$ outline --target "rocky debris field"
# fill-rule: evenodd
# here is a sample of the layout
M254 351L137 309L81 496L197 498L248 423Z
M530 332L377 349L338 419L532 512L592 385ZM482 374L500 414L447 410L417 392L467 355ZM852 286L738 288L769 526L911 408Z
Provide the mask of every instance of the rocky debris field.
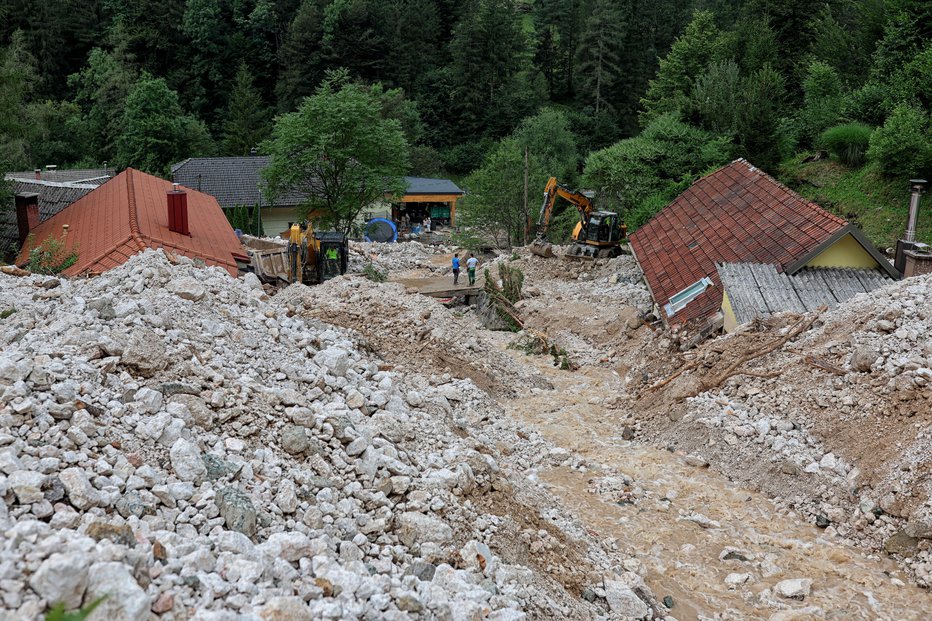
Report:
M449 261L438 260L444 255L451 255L455 252L455 248L442 245L426 245L416 241L408 241L392 243L350 241L350 263L349 272L360 273L370 261L380 271L393 273L420 270L437 275L448 274L452 270Z
M751 374L737 374L717 387L703 391L703 382L716 377L742 356L773 342L801 319L790 315L745 328L744 332L714 340L687 354L665 355L666 367L656 358L633 368L627 377L632 395L638 395L641 411L636 414L640 436L689 453L697 463L707 464L801 512L814 524L854 544L895 556L919 586L932 587L932 339L932 277L917 277L857 297L821 316L809 330L770 353L742 364ZM655 392L646 387L669 377L685 365L691 368Z
M0 618L38 620L57 601L72 610L106 596L89 621L169 619L387 619L428 618L473 620L661 618L667 609L650 593L636 563L595 537L549 494L519 473L542 463L581 468L580 461L507 420L494 418L490 397L474 379L417 366L407 375L373 354L364 337L336 326L345 314L371 308L370 324L385 325L375 311L391 307L396 285L382 285L384 300L371 301L364 278L345 278L316 289L293 287L270 299L253 276L234 281L223 270L198 268L185 258L172 265L160 251L147 251L101 278L0 277L0 503ZM451 372L469 348L470 338L455 329L456 316L430 300L397 316L385 348L415 360L426 343L449 356ZM469 358L514 381L533 381L481 350Z
M636 333L643 322L642 318L652 309L652 301L639 267L631 255L591 261L566 260L561 257L569 247L553 246L557 257L547 259L534 255L527 249L518 249L519 260L509 262L525 272L525 298L516 305L526 320L528 326L539 330L558 340L577 364L620 363L631 346L630 340L642 337Z

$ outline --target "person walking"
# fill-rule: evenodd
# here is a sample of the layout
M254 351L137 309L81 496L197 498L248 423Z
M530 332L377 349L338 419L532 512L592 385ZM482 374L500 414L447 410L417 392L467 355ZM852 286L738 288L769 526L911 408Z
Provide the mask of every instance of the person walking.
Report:
M454 286L458 286L458 280L460 272L460 261L458 253L453 255L452 262L452 270L454 282Z
M470 252L470 257L466 260L468 278L470 287L474 285L476 280L476 268L479 262L477 258L475 258L474 254Z

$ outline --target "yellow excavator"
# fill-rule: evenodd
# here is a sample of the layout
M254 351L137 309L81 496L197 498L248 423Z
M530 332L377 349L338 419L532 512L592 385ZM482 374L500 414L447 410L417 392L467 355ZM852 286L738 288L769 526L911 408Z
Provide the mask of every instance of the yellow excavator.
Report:
M346 272L348 260L348 245L344 234L336 232L327 232L315 233L312 225L308 220L302 223L294 222L290 228L287 251L288 265L288 280L293 283L298 282L323 282Z
M626 227L617 213L605 211L596 211L590 198L581 192L559 184L555 177L551 177L545 187L543 203L538 217L536 238L531 247L531 251L536 255L548 258L554 256L552 245L546 241L546 236L557 199L562 198L572 204L579 212L579 221L575 226L572 234L573 244L564 257L571 259L592 260L596 258L611 258L621 254L621 243L626 235Z

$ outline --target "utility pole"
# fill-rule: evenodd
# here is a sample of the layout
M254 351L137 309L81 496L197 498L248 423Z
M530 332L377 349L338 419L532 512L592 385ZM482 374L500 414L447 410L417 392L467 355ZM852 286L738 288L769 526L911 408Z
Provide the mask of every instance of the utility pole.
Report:
M528 208L528 195L529 173L529 154L527 145L526 144L524 156L525 161L524 172L524 186L523 203L524 225L524 245L527 245L530 225L530 216Z

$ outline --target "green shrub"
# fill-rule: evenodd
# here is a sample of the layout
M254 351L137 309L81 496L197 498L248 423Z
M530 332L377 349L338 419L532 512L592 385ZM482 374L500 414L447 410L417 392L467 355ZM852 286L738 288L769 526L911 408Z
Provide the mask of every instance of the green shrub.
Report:
M388 278L386 272L381 271L370 261L366 263L362 273L370 280L374 282L385 282Z
M57 603L52 609L48 611L45 617L45 621L83 621L88 618L98 606L105 600L107 596L102 596L86 606L76 611L70 612L66 612L64 603Z
M820 139L820 144L847 166L854 168L863 165L869 145L870 139L873 129L866 124L853 122L834 126L823 132Z
M60 238L49 237L40 245L33 247L29 254L28 270L34 273L50 275L59 273L69 268L77 262L78 256L76 247L69 252L65 248L65 233L63 232ZM32 244L32 235L28 244Z
M930 172L932 165L932 132L930 128L929 115L919 107L902 104L895 108L884 124L872 133L867 154L868 159L878 164L883 173L889 176L909 177Z

